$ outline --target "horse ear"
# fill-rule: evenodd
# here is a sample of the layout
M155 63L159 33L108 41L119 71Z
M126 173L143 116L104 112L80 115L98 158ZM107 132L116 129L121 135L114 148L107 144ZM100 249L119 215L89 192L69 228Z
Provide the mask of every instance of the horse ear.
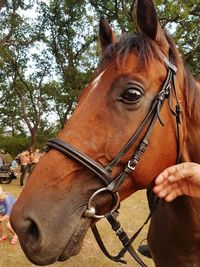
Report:
M163 51L163 52L168 51L169 46L167 41L165 37L164 31L163 31L157 18L157 15L156 10L154 4L152 0L136 0L135 7L136 17L136 21L139 31L143 32L153 40L157 42L157 43Z
M157 30L158 26L157 15L155 8L155 7L152 0L136 0L135 7L136 15L136 19L137 25L139 30L144 33L151 38L151 39L156 40Z
M108 22L107 21L104 16L101 16L99 26L99 37L101 46L102 54L103 54L105 50L109 45L114 43L116 42L116 38L115 34L112 29Z

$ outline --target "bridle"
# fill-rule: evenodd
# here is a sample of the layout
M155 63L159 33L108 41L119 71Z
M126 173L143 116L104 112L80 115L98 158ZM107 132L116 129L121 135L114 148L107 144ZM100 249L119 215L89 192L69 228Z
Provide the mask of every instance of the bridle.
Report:
M47 149L54 149L71 158L77 161L93 172L97 176L98 176L105 186L105 187L99 189L93 193L88 202L86 210L84 214L85 217L99 219L105 217L108 221L123 245L123 247L119 253L115 256L111 256L105 247L97 229L96 225L92 225L92 230L101 249L106 256L116 262L127 263L122 259L127 251L128 251L139 264L144 267L146 266L131 245L143 227L150 219L154 210L151 211L148 217L140 229L129 239L116 217L117 217L120 201L120 197L118 191L121 185L129 174L134 171L148 145L149 140L157 120L159 120L162 125L164 125L160 116L160 111L166 99L168 99L169 107L172 113L176 117L177 133L177 163L179 162L180 152L180 134L181 110L176 91L174 77L176 73L177 69L162 53L161 55L162 59L167 67L167 76L161 89L153 101L149 111L139 127L126 144L111 162L106 167L102 166L97 162L92 159L69 144L57 138L50 139L47 143ZM113 207L110 211L103 215L97 215L93 202L96 196L103 192L110 192L115 202ZM145 129L146 127L146 131L136 150L121 172L114 178L112 174L113 168L116 167L126 153L127 153L134 143L141 135ZM176 100L176 106L175 111L172 107L172 96L173 92Z

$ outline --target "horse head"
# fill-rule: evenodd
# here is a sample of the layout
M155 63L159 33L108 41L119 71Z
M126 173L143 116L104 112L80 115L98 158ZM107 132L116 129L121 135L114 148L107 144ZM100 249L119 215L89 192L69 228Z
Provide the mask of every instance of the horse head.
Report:
M98 176L110 179L118 177L123 171L145 137L148 139L146 150L139 158L137 166L129 170L126 177L117 188L121 201L139 189L147 188L153 183L154 179L163 169L176 162L177 156L177 130L176 119L171 110L175 105L177 101L176 97L183 101L181 90L183 82L183 73L181 60L172 42L162 29L158 21L154 5L151 0L141 0L136 3L136 16L138 32L129 36L117 37L104 17L101 18L99 28L99 36L102 54L102 59L95 77L87 86L80 95L76 109L57 138L49 142L49 150L42 158L33 171L27 184L12 211L11 220L12 225L19 237L20 243L26 255L33 263L43 265L65 260L79 251L85 235L89 227L94 223L94 219L84 215L87 208L88 202L96 191L104 186L104 182ZM93 198L96 211L101 215L113 208L113 194L104 191ZM171 89L173 81L167 74L170 68L175 76L173 65L179 66L175 80L176 93ZM184 138L184 124L183 122L179 140L181 149ZM163 101L162 97L170 100ZM89 169L87 165L93 166ZM86 159L86 163L81 163Z

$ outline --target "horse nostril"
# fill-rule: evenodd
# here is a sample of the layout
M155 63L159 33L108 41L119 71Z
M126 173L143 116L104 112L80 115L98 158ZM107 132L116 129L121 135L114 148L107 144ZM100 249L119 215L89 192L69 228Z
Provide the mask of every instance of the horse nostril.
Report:
M19 226L15 227L16 225L15 224L13 225L17 235L21 236L21 241L23 242L25 250L29 249L38 250L42 245L42 241L41 230L38 223L34 219L29 217L30 218L23 219L22 217L20 221L18 219L18 225Z
M28 221L26 233L27 235L30 239L30 241L38 241L40 238L40 233L38 225L36 224L34 220L30 219Z

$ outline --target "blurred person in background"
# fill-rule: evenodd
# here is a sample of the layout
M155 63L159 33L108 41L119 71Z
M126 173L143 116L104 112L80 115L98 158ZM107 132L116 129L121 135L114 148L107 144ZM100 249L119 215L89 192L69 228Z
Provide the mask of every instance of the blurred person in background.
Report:
M12 244L16 244L18 240L18 238L16 234L12 228L9 220L11 211L13 206L16 201L16 200L12 195L8 193L3 191L2 187L0 187L0 242L7 240L7 235L4 228L4 222L6 226L6 228L12 235L12 237L10 243Z

